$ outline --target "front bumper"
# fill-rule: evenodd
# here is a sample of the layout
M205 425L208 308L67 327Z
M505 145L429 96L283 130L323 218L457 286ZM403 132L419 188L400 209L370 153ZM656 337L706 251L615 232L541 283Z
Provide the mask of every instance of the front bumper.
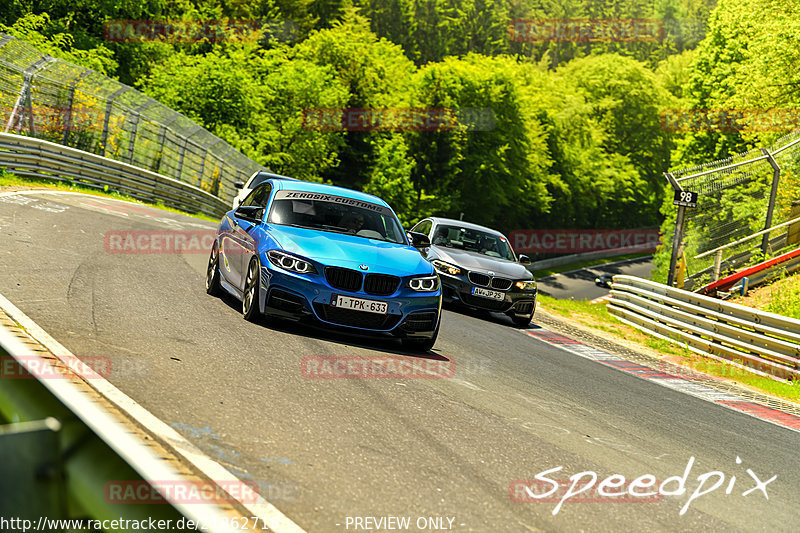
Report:
M472 294L472 289L477 286L464 277L447 275L440 272L440 277L442 284L443 299L445 303L457 303L472 308L493 312L505 313L510 316L531 316L535 310L538 291L522 291L510 289L506 291L496 291L504 294L504 300L497 300Z
M324 275L300 275L274 268L262 266L259 309L265 314L295 320L310 320L335 329L344 329L353 332L421 339L433 338L440 319L442 299L441 290L434 293L415 293L410 289L401 287L396 295L388 297L336 289L328 285ZM334 307L330 305L333 295L340 295L386 302L388 306L386 315Z

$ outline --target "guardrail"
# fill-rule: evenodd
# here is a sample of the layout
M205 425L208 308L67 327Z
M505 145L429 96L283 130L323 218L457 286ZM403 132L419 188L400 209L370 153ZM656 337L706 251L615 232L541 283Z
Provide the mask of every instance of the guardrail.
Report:
M31 137L0 133L0 166L18 175L66 181L95 187L101 189L107 188L141 200L163 204L170 207L194 213L202 213L210 216L221 217L231 206L210 193L192 185L125 163L47 141Z
M696 352L729 362L762 375L790 382L800 379L800 321L671 287L632 276L616 275L613 279L611 295L608 305L609 312L624 322L656 336L687 347Z
M0 426L0 449L3 459L0 469L0 517L29 521L41 531L60 531L63 526L52 525L55 521L77 519L140 521L146 524L149 520L176 525L189 519L212 531L231 533L240 529L231 527L216 504L179 502L169 495L164 495L160 505L141 503L113 503L104 489L109 480L140 480L157 483L180 478L180 474L149 444L139 438L116 416L97 399L95 391L71 376L74 367L25 345L20 338L0 322L0 360L2 364L0 381L0 416L15 423ZM177 531L196 531L195 527L172 527ZM111 530L120 530L120 526L111 526Z

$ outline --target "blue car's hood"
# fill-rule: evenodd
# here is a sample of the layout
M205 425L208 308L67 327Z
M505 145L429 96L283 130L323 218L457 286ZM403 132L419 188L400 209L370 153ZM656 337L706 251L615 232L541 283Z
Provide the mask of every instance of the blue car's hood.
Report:
M420 274L430 274L434 272L432 265L414 248L407 245L397 244L375 239L370 239L346 234L286 226L272 225L270 233L277 243L286 251L332 266L359 269L359 265L365 265L369 268L368 272L383 273L404 276Z

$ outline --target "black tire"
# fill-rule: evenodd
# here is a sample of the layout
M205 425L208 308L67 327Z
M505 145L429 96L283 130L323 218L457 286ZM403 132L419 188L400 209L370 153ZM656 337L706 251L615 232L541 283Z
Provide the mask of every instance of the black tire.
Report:
M209 295L218 296L221 294L222 290L220 283L220 276L218 264L219 260L219 256L216 243L213 244L207 268L206 283L206 290Z
M260 264L258 259L254 257L249 264L246 276L244 291L242 298L242 309L243 317L247 320L253 322L257 321L260 315L259 306L260 284Z
M510 317L514 325L519 328L527 328L532 320L533 316L535 312L535 305L534 308L529 315L523 316L516 316L512 315Z
M427 339L405 338L402 339L403 346L410 350L422 353L426 353L432 349L437 339L441 320L441 315L439 318L439 322L431 338Z

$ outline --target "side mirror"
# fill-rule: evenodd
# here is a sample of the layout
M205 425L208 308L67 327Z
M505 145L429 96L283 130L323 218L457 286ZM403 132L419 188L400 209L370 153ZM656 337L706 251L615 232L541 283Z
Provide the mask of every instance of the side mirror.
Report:
M422 248L429 247L431 244L430 240L426 234L417 232L409 231L407 234L411 242L411 245L416 248Z
M523 265L528 265L532 264L530 259L527 255L521 254L520 256L519 254L519 258L518 262Z
M240 190L244 188L244 183L241 181L236 181L234 182L234 186L236 189L240 189Z
M240 218L253 222L260 222L260 221L264 214L264 208L257 206L239 206L235 211L235 215Z

